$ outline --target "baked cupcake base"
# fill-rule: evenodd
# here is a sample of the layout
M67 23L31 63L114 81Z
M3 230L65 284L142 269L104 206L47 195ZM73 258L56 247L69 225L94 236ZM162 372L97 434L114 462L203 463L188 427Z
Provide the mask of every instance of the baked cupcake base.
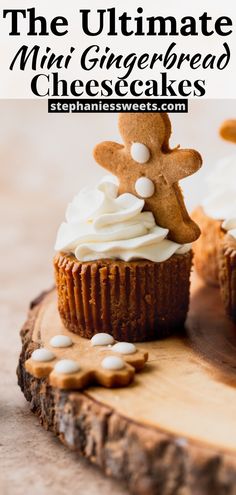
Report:
M197 271L201 278L207 283L211 285L218 286L219 284L219 266L218 259L221 239L224 237L224 232L221 227L222 221L211 218L206 215L202 207L199 207L193 212L192 217L199 226L201 230L201 237L193 244L194 256L194 263Z
M229 235L225 235L221 243L219 253L219 277L221 293L222 299L227 313L232 320L236 322L236 240Z
M107 259L90 262L79 262L73 255L59 254L54 258L59 313L64 324L67 329L86 338L90 338L97 332L108 332L117 340L121 341L138 342L165 337L183 326L185 321L189 305L190 274L192 263L192 251L182 255L174 255L164 262L159 263L143 260L126 262Z

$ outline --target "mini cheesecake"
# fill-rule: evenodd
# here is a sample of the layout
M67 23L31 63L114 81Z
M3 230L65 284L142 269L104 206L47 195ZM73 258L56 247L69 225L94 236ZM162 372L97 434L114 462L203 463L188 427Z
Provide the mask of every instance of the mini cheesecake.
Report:
M98 332L109 332L117 341L125 341L136 342L162 338L169 335L175 331L183 328L189 306L190 276L192 261L192 250L184 254L175 254L165 261L158 263L146 260L126 261L106 259L88 262L80 262L72 255L60 253L56 255L54 261L56 284L58 296L58 307L61 318L66 328L71 331L89 339Z
M193 244L194 258L194 264L197 271L200 276L208 285L219 286L219 265L218 260L220 243L223 238L225 233L221 226L223 222L210 217L203 211L205 210L201 207L197 207L192 214L193 219L197 222L201 230L201 235L197 241Z
M219 254L219 280L222 299L227 313L230 318L236 323L236 239L230 235L226 234L223 239L220 245Z

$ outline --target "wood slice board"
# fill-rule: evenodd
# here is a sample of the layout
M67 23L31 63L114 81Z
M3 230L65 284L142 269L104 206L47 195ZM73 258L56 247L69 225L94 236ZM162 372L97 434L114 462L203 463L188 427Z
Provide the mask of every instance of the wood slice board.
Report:
M54 327L58 328L58 333L67 333L59 318L55 291L50 291L34 304L28 320L22 331L23 349L18 369L19 383L27 399L31 401L32 408L40 417L44 425L54 431L64 443L100 466L108 474L126 480L131 490L136 494L167 494L175 493L218 494L235 493L236 480L236 327L225 316L218 289L206 287L195 277L192 286L191 306L184 334L164 340L137 345L149 351L149 362L145 369L136 375L134 383L127 388L111 389L92 387L83 392L63 392L49 387L46 380L38 380L25 373L24 362L38 342L47 342Z

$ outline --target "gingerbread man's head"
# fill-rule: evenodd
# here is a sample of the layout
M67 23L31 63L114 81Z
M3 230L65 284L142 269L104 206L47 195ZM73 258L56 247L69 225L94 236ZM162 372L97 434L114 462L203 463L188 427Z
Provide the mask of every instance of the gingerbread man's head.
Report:
M141 143L149 149L150 155L152 154L169 151L169 141L171 133L171 124L167 114L156 113L140 114L125 113L119 115L119 127L120 133L126 146L129 151L134 143Z
M124 113L119 116L119 130L124 142L124 146L114 142L103 142L95 147L94 156L97 162L112 173L117 176L120 182L119 193L129 192L145 199L145 209L152 212L158 225L165 228L169 229L169 238L178 243L188 243L196 240L200 233L199 229L194 222L190 219L186 210L181 192L178 186L178 181L196 172L201 167L201 157L195 150L181 150L177 148L172 151L169 147L169 140L171 133L171 124L167 114L159 113Z

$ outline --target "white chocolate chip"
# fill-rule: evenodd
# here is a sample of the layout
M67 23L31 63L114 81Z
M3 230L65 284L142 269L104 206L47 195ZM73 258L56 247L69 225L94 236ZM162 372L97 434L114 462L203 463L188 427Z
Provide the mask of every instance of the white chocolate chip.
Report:
M145 145L141 143L136 142L131 145L131 150L130 150L133 160L141 164L143 164L149 161L150 157L150 152L149 148Z
M49 350L44 348L41 348L37 349L32 353L31 358L33 361L40 362L47 362L52 361L55 357L55 355Z
M68 359L64 359L57 362L54 368L54 371L60 374L70 374L78 372L81 369L79 363L73 360Z
M114 339L110 334L106 333L98 333L94 335L91 340L91 345L94 346L105 346L110 345L114 343Z
M112 351L115 352L122 354L126 354L126 355L135 353L136 352L136 348L134 344L125 342L118 342L112 347Z
M125 367L125 363L123 359L119 357L113 356L108 356L104 358L101 364L104 369L113 371L122 369Z
M53 337L52 337L50 341L50 345L53 347L60 348L70 347L73 343L71 338L69 336L63 335L57 335Z
M178 437L180 438L176 438L175 442L177 446L184 448L185 447L188 445L188 441L187 439L183 437Z
M140 177L136 182L135 185L135 189L138 195L143 198L147 198L151 197L154 193L155 189L154 183L148 178L144 177Z

